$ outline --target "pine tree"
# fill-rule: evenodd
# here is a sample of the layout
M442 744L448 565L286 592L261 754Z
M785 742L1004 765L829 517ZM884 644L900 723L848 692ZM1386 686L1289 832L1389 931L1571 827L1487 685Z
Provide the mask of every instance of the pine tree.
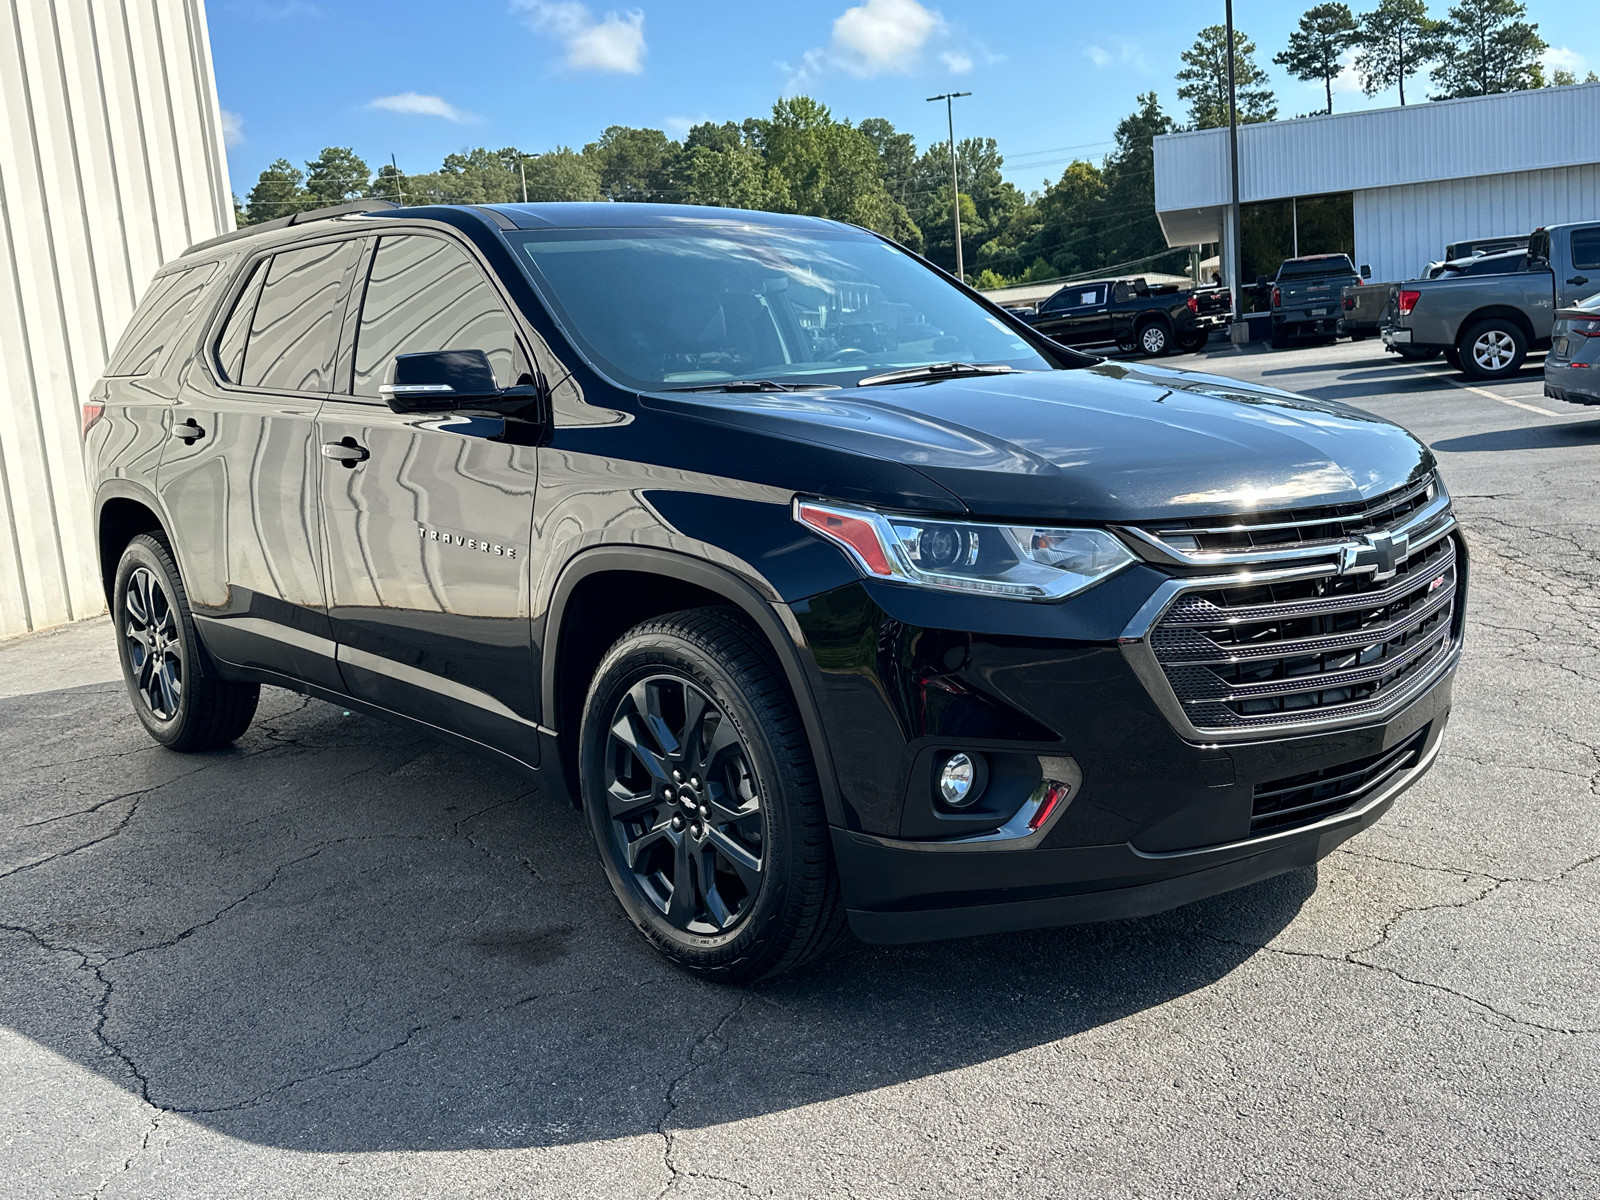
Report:
M280 158L260 173L257 181L246 196L246 218L249 224L257 224L293 214L313 206L308 194L303 187L304 175L287 160Z
M1543 86L1543 74L1539 56L1548 48L1535 23L1525 22L1526 5L1513 0L1463 0L1452 8L1438 30L1440 38L1439 62L1430 76L1448 97L1479 96Z
M1324 81L1328 114L1333 111L1331 84L1344 69L1340 56L1355 43L1358 25L1348 6L1343 3L1324 3L1315 6L1301 16L1297 29L1291 33L1287 49L1274 57L1273 61L1282 66L1294 77L1306 82Z
M1439 56L1439 24L1428 17L1424 0L1380 0L1378 7L1361 18L1358 44L1361 48L1354 65L1365 93L1370 96L1398 85L1400 105L1405 105L1405 81Z
M1178 98L1189 102L1191 126L1198 129L1226 126L1229 122L1228 61L1226 29L1223 25L1213 25L1202 29L1192 47L1180 55L1185 66L1176 75L1181 85L1177 91ZM1277 105L1272 91L1266 87L1267 73L1253 59L1256 47L1241 30L1234 29L1234 76L1239 122L1246 123L1271 121L1277 117Z

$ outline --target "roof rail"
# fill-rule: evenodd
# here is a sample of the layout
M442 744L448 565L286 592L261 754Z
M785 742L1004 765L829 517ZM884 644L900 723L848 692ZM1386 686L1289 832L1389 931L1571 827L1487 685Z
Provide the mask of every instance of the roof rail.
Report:
M350 214L379 212L399 208L395 202L381 199L362 199L296 213L269 221L247 226L192 245L182 253L186 256L237 239L256 234Z

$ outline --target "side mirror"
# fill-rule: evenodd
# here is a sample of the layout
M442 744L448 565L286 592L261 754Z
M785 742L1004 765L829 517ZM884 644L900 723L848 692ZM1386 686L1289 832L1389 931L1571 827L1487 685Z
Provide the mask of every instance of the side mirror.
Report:
M1370 265L1364 264L1359 269L1360 276L1364 279L1370 279L1372 275L1372 270Z
M398 413L441 412L450 411L470 402L497 398L501 392L486 352L479 349L467 349L396 355L390 370L390 381L379 388L391 409Z

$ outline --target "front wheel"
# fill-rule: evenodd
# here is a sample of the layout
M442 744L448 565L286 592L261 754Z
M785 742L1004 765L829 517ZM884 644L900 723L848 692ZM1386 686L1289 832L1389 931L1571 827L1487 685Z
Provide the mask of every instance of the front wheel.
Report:
M168 546L158 535L142 534L133 538L122 554L113 588L113 612L120 663L135 711L152 737L175 752L194 752L216 748L235 741L251 723L259 699L259 684L224 681L203 673L200 644L179 571Z
M1515 374L1525 360L1527 345L1522 330L1512 322L1499 317L1478 322L1462 336L1458 344L1462 371L1471 378L1486 380L1503 379Z
M842 937L846 924L816 772L799 713L762 636L735 610L712 608L685 611L645 622L625 634L604 657L589 691L581 731L581 786L591 830L613 890L630 919L658 952L681 967L725 982L749 982L773 976L822 955Z

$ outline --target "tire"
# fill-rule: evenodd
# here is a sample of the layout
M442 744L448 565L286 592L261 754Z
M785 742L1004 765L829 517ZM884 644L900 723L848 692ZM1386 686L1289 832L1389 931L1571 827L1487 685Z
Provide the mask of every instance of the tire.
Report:
M1462 334L1456 346L1463 371L1469 378L1481 380L1503 379L1514 375L1524 363L1527 350L1526 338L1519 326L1505 318L1491 318L1479 322Z
M1270 345L1275 350L1288 348L1289 343L1289 336L1284 330L1282 326L1274 325L1271 331Z
M259 700L259 684L224 681L208 673L182 579L167 543L159 535L141 534L130 541L120 558L113 589L113 615L119 659L136 714L154 739L171 750L190 754L231 744L249 727Z
M1458 348L1452 347L1443 351L1442 356L1447 365L1458 371L1462 370L1462 362Z
M1195 332L1180 336L1177 340L1177 345L1180 351L1186 353L1194 353L1204 348L1209 340L1209 332Z
M630 920L658 952L681 968L714 980L741 984L769 978L822 956L843 938L847 927L815 765L798 711L763 636L736 610L704 607L642 622L623 636L602 659L588 693L581 730L581 790L593 837L614 892Z
M1146 323L1136 330L1137 349L1146 357L1160 357L1172 352L1173 341L1171 332L1161 320L1153 320Z
M1433 359L1440 351L1421 347L1407 346L1401 345L1394 348L1402 359L1409 361L1423 361Z

